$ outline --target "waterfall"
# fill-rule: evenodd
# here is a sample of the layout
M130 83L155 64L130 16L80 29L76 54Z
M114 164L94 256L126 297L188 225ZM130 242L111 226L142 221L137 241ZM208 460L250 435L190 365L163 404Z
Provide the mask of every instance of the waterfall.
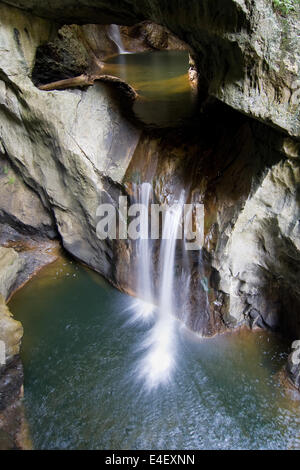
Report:
M127 52L126 51L124 48L123 42L121 37L120 30L119 26L115 24L111 24L109 27L108 32L108 34L110 38L116 45L118 49L119 54L123 54Z
M149 302L153 302L152 291L152 272L153 270L151 262L151 241L149 235L149 228L148 224L149 218L149 210L152 193L152 186L148 183L143 183L139 189L139 203L143 205L144 209L141 214L140 224L141 226L141 238L139 242L139 253L140 259L138 272L139 276L138 283L138 291L144 300Z
M134 317L132 318L132 322L139 320L147 321L151 318L154 311L153 277L152 244L149 235L149 210L152 197L152 187L150 183L143 183L140 185L134 185L134 197L137 203L141 205L143 209L140 215L140 225L141 237L138 241L137 250L137 267L136 271L137 283L137 291L139 298L134 301L130 308L130 309L134 311Z
M141 348L146 351L139 365L139 376L144 379L149 389L154 388L170 379L172 373L175 365L176 347L175 328L174 330L175 322L173 306L173 291L176 247L178 230L180 226L183 207L183 194L180 202L167 209L165 214L160 252L159 272L158 306L156 309L156 316L153 324L142 344ZM153 273L153 261L151 265L149 254L144 252L144 257L140 259L140 264L143 264L142 270L148 269L148 273L145 273L142 282L150 280ZM149 245L145 244L144 249L149 251Z
M137 299L131 302L129 309L133 312L128 323L143 323L147 329L144 337L137 349L139 357L137 366L134 371L137 377L143 381L149 390L170 381L176 364L178 336L177 331L176 318L180 318L185 325L191 325L199 332L209 321L209 281L206 270L203 250L190 252L186 248L186 234L189 229L183 222L183 216L186 216L185 194L183 190L178 201L171 206L165 205L163 212L163 231L155 229L157 237L161 234L161 239L151 241L149 222L150 207L154 200L154 194L152 186L148 183L138 185L132 185L133 201L138 204L133 213L139 213L139 219L137 224L139 237L132 246L132 251L135 255L134 259ZM201 316L194 315L195 309L201 307ZM176 257L180 259L176 263Z

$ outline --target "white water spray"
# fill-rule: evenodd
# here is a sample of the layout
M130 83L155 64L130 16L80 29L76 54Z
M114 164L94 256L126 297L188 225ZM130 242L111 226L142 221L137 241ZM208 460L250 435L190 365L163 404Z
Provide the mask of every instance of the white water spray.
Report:
M139 366L139 376L144 379L149 388L154 388L163 383L169 381L175 365L176 348L175 333L175 324L173 300L173 293L174 275L176 246L178 230L180 225L183 207L183 194L178 204L174 205L167 210L165 216L160 253L160 262L159 303L157 311L157 317L154 324L142 344L142 347L146 352ZM152 272L149 263L149 273Z
M123 54L127 53L127 52L124 47L120 32L120 30L119 26L115 24L111 24L109 27L108 32L108 34L110 38L116 45L118 49L119 54Z
M140 215L140 222L141 238L139 242L138 255L140 258L138 265L138 292L144 300L151 303L153 302L152 283L152 273L153 269L151 256L152 258L151 241L149 235L149 209L152 198L152 186L148 183L143 183L138 189L138 201L144 208Z
M143 207L143 209L140 215L140 225L141 237L138 242L137 251L137 267L136 271L137 279L137 289L139 298L135 300L130 308L134 313L131 323L139 321L147 322L152 319L155 308L153 292L153 284L152 280L153 276L152 245L149 235L149 210L153 191L150 183L142 183L142 184L134 187L135 198L139 204Z

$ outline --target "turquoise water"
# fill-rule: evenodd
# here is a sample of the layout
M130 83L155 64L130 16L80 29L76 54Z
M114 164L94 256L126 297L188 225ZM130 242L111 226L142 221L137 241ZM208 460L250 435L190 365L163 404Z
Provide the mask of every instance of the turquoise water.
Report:
M98 276L71 261L61 260L44 270L15 295L10 303L11 310L24 326L22 357L25 369L25 405L33 446L37 449L274 449L299 448L299 402L291 400L280 387L278 373L286 359L286 347L276 336L260 331L254 333L246 331L204 340L189 332L177 323L176 355L177 365L172 382L149 392L136 378L135 369L141 354L138 348L148 329L146 324L130 324L131 312L125 310L133 300L114 289Z

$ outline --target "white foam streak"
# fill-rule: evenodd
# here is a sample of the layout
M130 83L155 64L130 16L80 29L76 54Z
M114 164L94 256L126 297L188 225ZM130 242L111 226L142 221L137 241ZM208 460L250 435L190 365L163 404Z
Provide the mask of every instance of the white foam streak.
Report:
M159 303L155 323L147 334L145 339L140 347L146 351L138 367L138 377L144 380L148 389L153 389L160 385L170 381L176 362L176 347L175 324L173 302L173 289L175 270L175 258L178 228L181 222L181 218L183 206L183 194L180 203L167 210L163 230L160 254L160 270L161 274L159 294ZM148 270L149 277L152 272L145 252L145 257L141 261Z
M108 32L110 38L116 45L118 49L119 54L123 54L127 53L127 52L124 47L120 32L120 30L119 26L115 24L111 24L109 27Z

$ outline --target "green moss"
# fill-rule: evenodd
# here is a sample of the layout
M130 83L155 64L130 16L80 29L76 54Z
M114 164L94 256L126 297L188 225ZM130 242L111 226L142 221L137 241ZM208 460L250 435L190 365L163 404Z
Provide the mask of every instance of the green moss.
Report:
M272 0L273 5L275 9L276 10L281 13L281 14L286 15L294 11L295 11L297 5L299 5L299 0Z
M8 182L8 183L12 185L13 184L15 183L15 178L13 177L9 177Z

